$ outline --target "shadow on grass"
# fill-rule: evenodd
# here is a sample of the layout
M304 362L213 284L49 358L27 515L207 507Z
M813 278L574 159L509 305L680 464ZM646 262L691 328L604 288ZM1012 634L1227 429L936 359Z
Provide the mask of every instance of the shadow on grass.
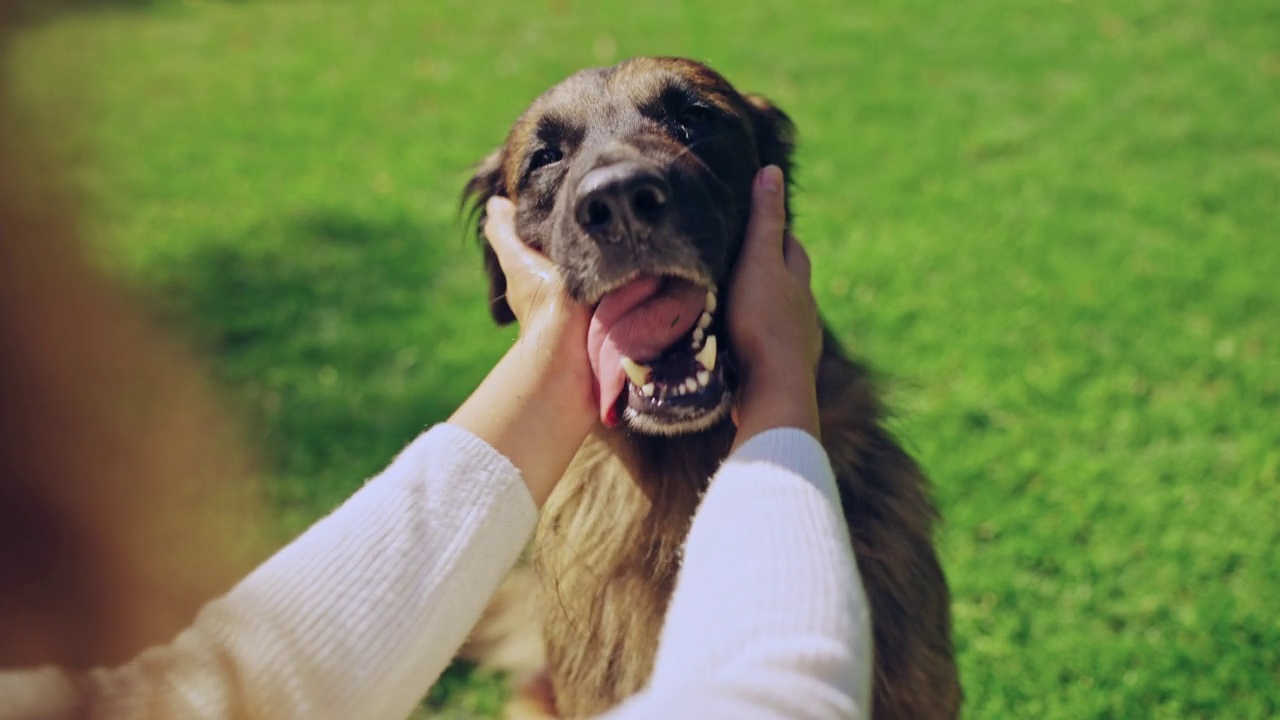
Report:
M295 530L340 502L365 478L379 470L424 427L445 418L484 371L466 350L466 307L455 312L454 306L477 305L474 318L483 319L483 292L446 274L471 257L457 226L421 227L406 220L371 220L340 213L318 212L269 223L235 236L206 242L152 274L150 285L164 320L183 328L209 356L273 474L269 487L287 530ZM451 350L442 362L437 352Z

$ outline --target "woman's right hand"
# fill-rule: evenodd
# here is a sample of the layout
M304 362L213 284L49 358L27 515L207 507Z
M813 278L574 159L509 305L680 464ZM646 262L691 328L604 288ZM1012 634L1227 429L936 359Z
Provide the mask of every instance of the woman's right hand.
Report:
M816 391L816 370L822 350L823 334L815 300L810 287L811 264L802 246L787 230L782 171L774 165L761 169L753 184L752 212L727 299L727 321L730 342L741 369L741 385L734 419L739 428L735 446L760 432L776 427L796 427L819 437Z

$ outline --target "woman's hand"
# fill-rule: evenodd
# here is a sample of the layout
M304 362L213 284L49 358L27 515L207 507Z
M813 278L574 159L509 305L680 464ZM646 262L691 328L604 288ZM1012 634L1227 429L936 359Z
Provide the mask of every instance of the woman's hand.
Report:
M755 435L773 427L797 427L819 437L816 391L816 370L822 350L822 329L810 283L810 262L801 244L787 232L782 172L779 168L770 165L759 172L753 185L752 213L727 298L727 319L730 343L742 369L742 381L734 416L739 428L735 446Z
M586 348L591 309L573 301L565 291L560 274L550 260L518 239L514 225L514 206L504 198L493 198L488 202L485 232L507 279L507 301L521 326L518 340L449 421L467 429L488 442L517 466L536 504L541 507L596 420L596 393Z
M514 217L515 207L508 198L494 197L487 202L484 233L495 253L506 278L506 300L520 324L522 335L534 333L552 333L547 339L557 345L575 339L571 334L579 327L585 331L591 315L591 309L572 301L565 292L563 281L558 270L546 256L524 243L516 234ZM587 347L583 344L562 349L584 353Z
M583 402L594 406L595 388L587 351L587 333L591 318L592 309L574 301L567 295L560 272L546 256L524 243L516 234L514 223L515 206L507 198L495 197L488 201L484 231L506 277L506 300L520 324L520 338L517 344L526 368L537 381L558 385L568 383L563 401L555 408L555 412L575 412Z

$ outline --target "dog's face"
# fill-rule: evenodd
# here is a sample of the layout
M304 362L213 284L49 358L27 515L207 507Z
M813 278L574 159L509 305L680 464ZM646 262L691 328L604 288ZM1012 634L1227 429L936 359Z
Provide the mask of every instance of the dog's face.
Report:
M760 167L774 163L788 170L794 128L786 116L761 97L740 94L722 76L694 61L670 58L638 58L610 68L581 71L547 91L518 119L505 144L480 165L467 187L466 196L480 208L491 195L505 196L515 202L517 232L524 241L546 253L559 267L572 298L595 308L588 346L599 389L602 422L650 434L675 435L704 430L726 417L732 400L720 301L749 216L752 180ZM514 319L504 299L506 281L491 250L485 246L492 313L500 324Z

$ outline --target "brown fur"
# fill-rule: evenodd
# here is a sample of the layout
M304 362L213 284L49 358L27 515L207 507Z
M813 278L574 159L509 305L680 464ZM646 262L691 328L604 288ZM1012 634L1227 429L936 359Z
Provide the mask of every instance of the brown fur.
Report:
M673 438L645 435L597 426L544 508L531 550L532 566L542 581L537 595L546 660L557 712L568 718L603 713L643 687L651 671L659 635L680 562L680 550L703 488L729 450L735 428L723 420L707 431ZM868 372L845 354L828 332L818 379L823 444L833 465L873 618L875 658L873 714L876 718L945 718L958 716L961 693L952 651L948 589L931 540L936 515L923 474L882 424L883 412ZM686 61L642 60L621 66L622 83L634 82L640 98L656 67L681 73L694 85L710 85L723 96L723 106L740 115L755 145L741 151L754 156L751 169L770 162L787 166L793 139L787 116L759 97L725 96L720 79L703 66ZM533 135L526 115L501 150L483 164L467 190L480 205L491 194L518 195L516 161ZM494 281L495 317L503 319L510 313L501 302L502 278L489 256ZM538 234L529 215L517 215L522 238ZM556 239L544 235L532 242L545 248ZM569 105L590 112L588 97ZM572 92L575 86L567 82L551 92Z

